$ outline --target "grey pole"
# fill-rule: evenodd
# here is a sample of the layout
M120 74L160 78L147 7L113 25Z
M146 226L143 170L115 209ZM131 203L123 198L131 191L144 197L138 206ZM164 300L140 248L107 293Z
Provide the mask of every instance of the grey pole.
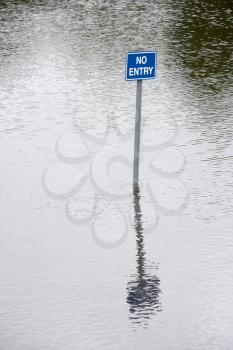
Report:
M141 118L141 111L142 91L142 80L138 80L137 83L136 102L136 108L135 127L135 131L134 150L134 157L133 176L133 186L136 187L138 186L139 174L139 162L140 142L140 138Z

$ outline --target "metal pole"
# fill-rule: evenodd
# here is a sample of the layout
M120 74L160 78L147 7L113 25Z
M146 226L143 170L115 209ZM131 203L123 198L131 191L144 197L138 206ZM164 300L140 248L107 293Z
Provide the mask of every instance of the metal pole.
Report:
M133 186L136 187L138 186L139 172L139 162L140 142L140 138L141 118L141 111L142 91L142 80L138 80L137 83L136 102L136 108L135 127L135 131L134 150L134 157L133 176Z

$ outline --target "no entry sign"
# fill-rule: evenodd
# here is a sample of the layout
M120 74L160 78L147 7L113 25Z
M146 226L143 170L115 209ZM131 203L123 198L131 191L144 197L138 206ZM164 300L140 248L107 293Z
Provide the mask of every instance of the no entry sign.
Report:
M131 52L127 53L126 62L126 66L125 79L128 80L142 80L155 79L156 77L157 56L156 52L145 51L147 52Z
M133 176L133 185L134 189L138 189L139 173L139 162L140 140L141 116L142 88L142 80L154 79L156 78L157 60L157 53L152 51L143 51L141 52L128 52L126 56L125 79L129 81L133 80L137 80L136 103L135 128L134 151Z

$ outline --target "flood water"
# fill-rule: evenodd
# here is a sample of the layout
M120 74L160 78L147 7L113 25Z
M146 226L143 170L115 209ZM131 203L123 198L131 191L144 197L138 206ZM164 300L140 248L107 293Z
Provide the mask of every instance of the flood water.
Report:
M176 1L172 0L144 1L65 0L61 1L10 1L0 1L0 222L0 280L0 350L7 350L89 350L93 349L140 350L231 350L233 346L233 215L233 188L232 27L232 5L230 1ZM136 50L152 50L158 52L157 80L143 82L140 188L132 191L132 176L136 83L124 80L125 54Z

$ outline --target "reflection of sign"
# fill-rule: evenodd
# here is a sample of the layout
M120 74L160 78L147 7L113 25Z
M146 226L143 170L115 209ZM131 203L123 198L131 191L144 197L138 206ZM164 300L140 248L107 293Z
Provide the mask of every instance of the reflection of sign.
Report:
M140 80L155 79L156 77L157 54L156 52L155 52L129 52L127 54L125 79L128 80Z

